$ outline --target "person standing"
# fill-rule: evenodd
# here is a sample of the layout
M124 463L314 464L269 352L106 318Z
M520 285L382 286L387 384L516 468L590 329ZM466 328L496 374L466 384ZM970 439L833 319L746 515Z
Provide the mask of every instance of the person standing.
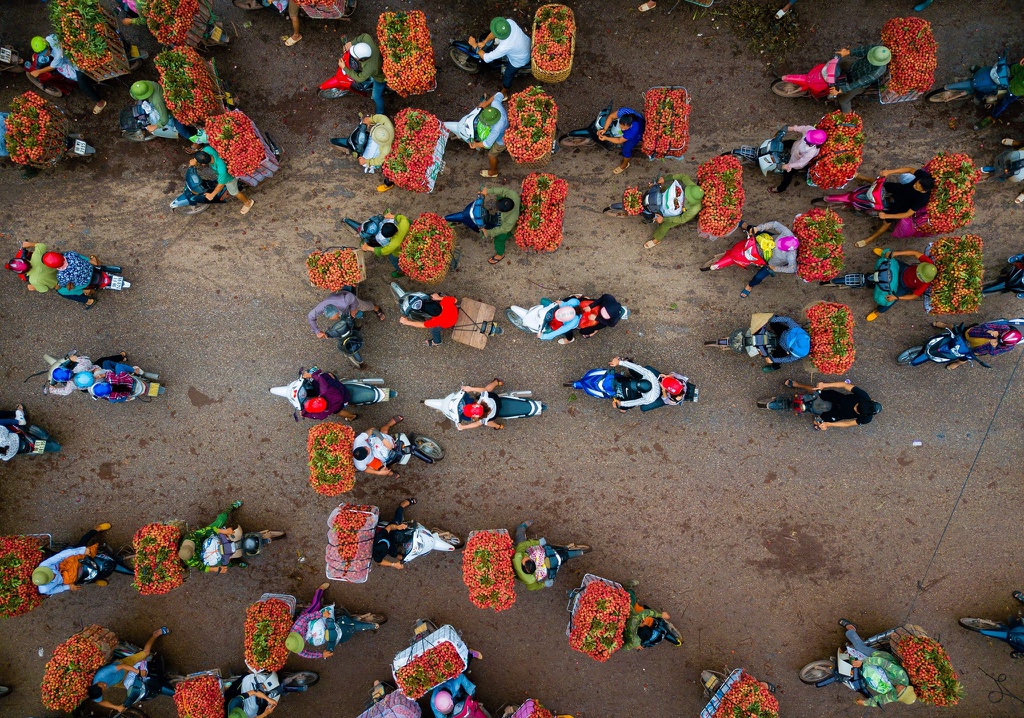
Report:
M401 324L413 327L429 329L431 336L426 342L427 347L439 346L442 342L441 329L449 329L454 327L458 321L459 313L458 301L455 297L433 293L430 301L424 301L420 309L424 313L432 317L425 321L415 321L403 316L398 320Z
M243 215L248 213L254 204L254 200L249 199L239 188L238 180L228 172L226 164L213 147L206 145L193 154L193 158L190 162L190 166L205 165L211 165L217 176L217 185L212 191L205 194L205 198L209 201L213 201L221 191L226 188L229 194L239 200L243 205L240 211Z
M292 29L292 35L285 35L281 37L282 42L288 47L293 46L302 40L300 17L300 8L297 0L289 0L287 9Z
M705 192L687 175L683 174L672 174L659 177L658 184L665 196L663 202L666 208L663 214L656 214L653 221L658 225L653 234L652 239L644 243L644 248L649 249L659 244L671 228L688 222L696 217L702 208L702 200Z
M350 60L348 65L344 65L344 57L338 61L346 75L352 79L354 83L365 88L367 82L371 82L371 93L377 115L384 115L384 92L386 88L386 78L383 72L381 55L376 40L371 34L364 33L357 36L353 42L347 42L344 46L344 52L349 52Z
M361 299L351 292L345 290L332 294L315 306L307 315L307 322L312 332L320 339L327 337L327 333L319 329L316 322L318 317L322 315L330 321L336 321L343 313L347 313L355 319L360 312L374 312L380 321L385 321L385 315L382 309L372 302Z
M609 115L602 129L597 131L597 135L600 141L617 145L621 145L622 161L613 171L614 174L619 174L629 167L633 151L642 138L646 121L641 114L627 107L622 107Z
M830 97L838 97L841 110L845 113L852 113L852 100L881 79L887 71L891 56L890 49L882 45L872 45L840 50L837 55L841 58L839 68L843 73L829 93Z
M504 58L502 80L503 90L509 90L518 71L530 65L531 59L531 40L512 18L494 17L490 24L490 33L478 43L473 37L469 37L469 44L477 49L478 55L485 64ZM484 46L492 40L498 40L494 49L485 53Z
M499 214L499 224L493 228L480 230L482 234L489 239L493 240L495 254L487 262L493 265L499 263L504 259L507 241L511 237L519 217L521 203L520 194L513 189L502 187L489 188L482 188L480 194L497 198L497 207Z
M487 152L489 169L479 171L481 176L492 179L498 177L498 156L505 151L504 137L508 124L507 112L504 106L505 95L500 91L484 101L478 106L483 109L478 115L474 124L474 139L468 143L472 149Z
M378 215L381 219L377 233L362 243L361 249L372 253L378 257L385 257L393 267L392 278L396 279L404 276L398 265L398 252L410 228L410 222L408 217L387 212L382 216ZM361 231L360 236L365 237ZM364 222L363 227L368 225Z

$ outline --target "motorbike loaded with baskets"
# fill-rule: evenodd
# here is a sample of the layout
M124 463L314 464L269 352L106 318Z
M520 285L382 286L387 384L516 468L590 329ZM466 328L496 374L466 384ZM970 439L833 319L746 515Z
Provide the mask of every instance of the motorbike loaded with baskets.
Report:
M727 674L708 669L701 672L701 682L705 699L707 703L701 712L700 718L714 718L718 715L732 716L731 709L738 704L739 709L747 708L745 704L756 703L765 715L778 714L778 701L774 696L777 687L769 682L759 681L741 668L736 668ZM736 713L740 715L758 715L754 713Z
M392 675L398 688L411 699L417 700L439 685L462 674L468 669L471 652L454 627L449 624L438 627L428 619L418 619L414 625L413 636L409 646L398 653L392 661ZM438 667L432 659L437 659Z

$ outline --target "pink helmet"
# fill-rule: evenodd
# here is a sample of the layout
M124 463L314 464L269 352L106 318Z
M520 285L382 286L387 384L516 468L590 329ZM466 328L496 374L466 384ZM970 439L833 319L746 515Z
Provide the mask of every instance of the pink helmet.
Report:
M788 252L794 250L799 246L799 242L797 238L793 236L787 235L779 238L776 243L779 250Z
M435 708L442 714L449 714L454 708L454 702L450 693L445 690L439 690L434 695L432 701Z
M14 258L5 265L7 269L19 273L23 273L29 269L29 265L25 260L18 258Z
M815 146L822 146L828 138L827 132L819 129L814 129L807 132L804 138L808 144Z
M1004 345L1013 346L1020 342L1022 338L1021 332L1015 329L1011 329L1002 333L999 339L999 342Z

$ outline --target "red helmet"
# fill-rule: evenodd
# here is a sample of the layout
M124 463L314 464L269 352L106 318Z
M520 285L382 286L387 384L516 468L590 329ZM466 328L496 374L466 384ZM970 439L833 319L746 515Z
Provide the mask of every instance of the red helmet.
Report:
M484 407L478 403L471 403L465 405L462 410L463 415L468 418L476 420L482 418L484 414Z
M671 395L678 395L683 391L684 387L682 383L674 377L669 376L662 378L661 383L662 388L667 391Z
M1015 329L1011 329L1002 333L999 339L999 343L1006 345L1013 346L1020 342L1022 338L1021 332Z
M325 411L327 408L327 401L322 397L313 397L306 400L303 406L305 411L311 413L319 413Z
M14 258L5 265L7 269L19 273L23 273L29 269L29 265L25 260L18 258Z
M50 268L59 269L64 265L65 260L62 254L55 252L49 251L44 254L42 260L44 265Z

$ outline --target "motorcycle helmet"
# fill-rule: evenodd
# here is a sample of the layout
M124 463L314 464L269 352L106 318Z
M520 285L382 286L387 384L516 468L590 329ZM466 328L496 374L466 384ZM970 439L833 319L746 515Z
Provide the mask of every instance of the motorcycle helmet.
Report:
M48 567L40 566L33 570L31 577L32 583L36 586L44 586L54 579L55 575L53 571Z
M674 377L669 376L661 378L661 387L671 395L674 396L683 392L684 388L684 384Z
M478 116L479 121L488 126L492 127L501 119L501 114L499 110L493 106L489 106L482 109Z
M100 383L93 385L90 390L93 395L100 398L109 396L112 390L111 384L105 381Z
M447 714L453 711L454 707L454 702L450 693L446 690L438 690L434 695L432 699L433 707L442 714Z
M484 414L484 407L478 403L471 403L465 405L462 410L463 416L470 419L477 420L482 419Z
M891 53L890 49L883 45L878 45L870 49L867 54L867 59L870 64L874 66L879 67L889 64L891 57Z
M72 374L71 370L64 367L55 367L51 373L52 380L56 382L66 382L72 378Z
M302 651L305 645L305 642L302 636L298 633L293 631L289 633L285 641L285 646L287 650L293 653L298 653Z
M228 718L248 718L248 715L242 707L233 707L228 715Z
M920 262L916 268L916 275L919 280L926 283L930 282L936 278L937 270L934 264L926 262Z
M130 93L133 98L140 101L149 98L153 93L153 88L152 84L146 81L136 81L131 86Z
M306 400L303 406L304 411L311 413L317 413L324 412L327 408L327 401L322 397L313 397Z
M791 251L797 249L799 242L797 238L792 236L782 236L777 240L776 245L780 251Z
M75 385L80 389L88 389L94 385L95 381L94 375L89 371L79 371L74 374L73 379Z
M695 186L687 186L684 191L684 193L686 200L693 203L698 202L704 197L704 190L698 186L694 185Z
M34 53L43 53L49 46L49 45L45 38L41 36L34 36L30 41L31 48Z
M566 306L561 306L554 313L554 318L563 324L572 321L576 315L576 311L574 307Z
M511 26L507 19L503 17L496 17L492 19L489 29L498 40L503 40L508 39L511 34Z
M779 342L781 347L792 356L798 358L804 358L809 354L810 348L810 338L806 331L799 327L796 327L785 330L780 337Z
M262 540L259 534L247 534L243 537L242 544L242 548L244 553L249 556L259 555L262 542Z
M25 272L29 269L29 264L24 260L19 258L15 258L6 263L5 267L9 270L14 271L19 274Z
M44 265L50 268L59 269L64 266L65 262L64 256L62 254L55 252L49 251L44 254L42 260Z
M644 394L650 391L653 387L652 383L646 379L641 379L636 382L636 388L640 393Z
M353 45L350 50L350 56L355 59L364 61L369 59L372 54L372 47L367 43L361 42Z
M1009 346L1013 346L1020 342L1022 338L1021 332L1015 329L1011 329L1002 333L999 338L999 343Z
M361 234L366 237L373 237L377 235L381 228L381 222L376 216L365 221L361 226Z
M827 133L824 130L814 129L807 132L804 138L807 143L814 146L820 146L824 144L828 137Z

